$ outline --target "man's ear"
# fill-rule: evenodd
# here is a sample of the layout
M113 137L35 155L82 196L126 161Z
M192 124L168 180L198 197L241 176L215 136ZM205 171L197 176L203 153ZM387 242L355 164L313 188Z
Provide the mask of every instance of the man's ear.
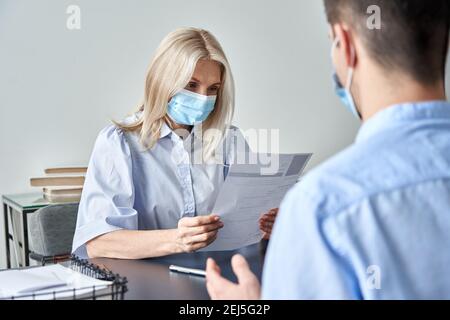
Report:
M335 24L333 27L334 33L337 38L339 38L339 42L336 49L340 51L344 55L346 64L350 68L355 68L357 61L357 56L355 40L352 31L347 25L343 24Z

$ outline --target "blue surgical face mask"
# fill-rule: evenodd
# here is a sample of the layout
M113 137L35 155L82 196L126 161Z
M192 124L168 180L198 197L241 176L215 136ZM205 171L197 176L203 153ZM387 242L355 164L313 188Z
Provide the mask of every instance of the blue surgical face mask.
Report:
M354 69L350 67L347 76L347 82L344 88L335 71L334 70L332 78L336 95L340 98L341 101L353 115L359 119L361 119L361 116L357 108L351 93L351 88L353 79ZM335 49L339 42L337 37L333 43L331 56Z
M217 96L205 96L183 89L174 96L173 96L168 105L168 114L170 118L178 124L192 126L198 123L205 121L214 109Z

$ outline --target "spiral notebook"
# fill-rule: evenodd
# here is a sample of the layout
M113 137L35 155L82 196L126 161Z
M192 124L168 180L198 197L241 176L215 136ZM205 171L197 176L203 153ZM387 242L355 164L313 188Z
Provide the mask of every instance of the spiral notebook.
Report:
M31 299L38 300L61 299L96 299L101 298L122 299L126 289L126 279L98 267L84 260L73 257L66 267L60 264L15 270L8 270L0 272L0 299Z

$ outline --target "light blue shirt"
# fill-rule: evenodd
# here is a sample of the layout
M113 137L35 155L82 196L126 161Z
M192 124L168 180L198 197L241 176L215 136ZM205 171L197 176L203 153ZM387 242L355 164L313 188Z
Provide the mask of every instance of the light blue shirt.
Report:
M160 138L151 150L144 150L137 134L126 132L112 125L102 130L97 139L91 157L79 207L76 229L73 242L73 252L83 258L88 258L85 245L89 240L106 233L119 230L152 230L176 228L179 220L184 217L211 214L218 193L227 173L227 166L235 161L235 155L243 149L248 151L248 146L243 136L237 128L231 126L217 151L217 162L209 164L201 161L201 142L199 128L195 127L192 134L184 140L164 124L162 128ZM136 114L123 122L127 123L141 115Z
M421 103L397 105L380 112L363 125L354 144L312 172L288 193L281 206L280 212L268 250L263 273L263 299L450 299L450 104L443 102Z

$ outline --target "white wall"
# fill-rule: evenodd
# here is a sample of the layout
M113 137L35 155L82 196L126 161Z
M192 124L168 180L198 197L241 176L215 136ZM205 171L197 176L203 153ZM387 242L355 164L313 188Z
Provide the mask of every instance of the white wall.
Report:
M111 0L0 0L0 194L32 191L28 181L31 176L40 175L46 166L86 165L97 133L112 118L119 119L131 110L141 98L145 72L153 52L161 40L167 33L180 26L194 26L206 28L213 32L221 42L228 56L234 72L237 90L237 103L236 124L245 130L251 128L279 128L281 132L281 152L311 152L315 154L311 165L316 165L350 143L359 125L334 97L331 84L330 46L321 0L282 0L272 1L250 0L135 0L131 1ZM71 3L81 7L81 31L69 31L66 27L66 9ZM0 267L4 266L3 229L2 225L0 248Z

